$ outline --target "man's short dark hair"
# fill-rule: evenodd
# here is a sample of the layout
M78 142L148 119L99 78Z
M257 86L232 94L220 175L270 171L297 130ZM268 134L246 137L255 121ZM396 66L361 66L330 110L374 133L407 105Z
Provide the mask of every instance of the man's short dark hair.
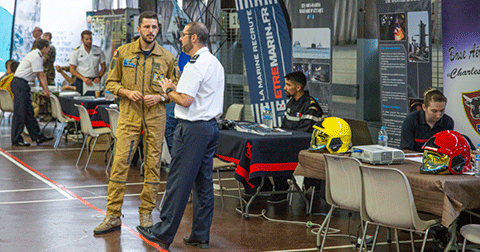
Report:
M42 34L50 39L49 40L53 39L52 38L52 33L48 32L46 32Z
M139 17L138 24L139 22L139 27L142 23L144 18L145 19L156 19L158 24L158 16L155 12L151 11L145 11L141 13Z
M43 30L39 27L38 26L33 29L38 29L41 33L42 34L43 34Z
M43 48L48 47L50 43L49 42L48 40L44 39L40 39L35 42L33 47L36 49L42 50Z
M190 27L188 29L188 33L195 34L197 35L199 41L202 45L206 45L208 40L209 32L207 28L203 23L199 22L192 22L188 24L186 24Z
M13 74L14 72L15 74L15 72L18 67L20 63L20 62L13 60L12 61L10 65L10 68Z
M81 35L81 39L83 39L85 35L92 35L92 32L89 30L85 30L83 31L82 31Z
M297 72L292 72L287 74L284 78L290 81L294 81L293 82L297 83L303 87L305 87L307 83L307 81L306 77L304 73L300 71L295 71Z

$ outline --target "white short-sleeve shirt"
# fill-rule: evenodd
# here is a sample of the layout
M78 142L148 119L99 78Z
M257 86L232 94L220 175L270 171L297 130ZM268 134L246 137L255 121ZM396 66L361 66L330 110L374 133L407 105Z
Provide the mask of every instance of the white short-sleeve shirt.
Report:
M33 83L36 77L39 72L43 72L43 61L42 54L39 49L34 49L28 53L20 63L14 75L16 77L25 79L28 83Z
M99 68L100 64L105 62L105 56L102 50L98 46L92 45L90 52L91 53L87 53L83 44L73 51L71 55L69 60L69 64L77 66L76 70L85 77L92 78L98 77L99 73Z
M183 73L180 78L177 87L176 92L186 94L194 98L193 103L187 108L179 105L175 106L175 117L181 119L191 121L207 121L214 118L218 119L223 112L224 88L224 68L216 57L210 53L207 47L203 47L197 51L190 61L185 65Z

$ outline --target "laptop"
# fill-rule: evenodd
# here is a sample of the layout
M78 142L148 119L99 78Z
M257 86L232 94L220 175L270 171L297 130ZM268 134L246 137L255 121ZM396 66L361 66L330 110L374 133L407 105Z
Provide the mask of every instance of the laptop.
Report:
M366 122L364 121L352 119L344 119L349 125L351 129L352 135L352 144L353 146L366 145L370 145L374 144L368 127Z

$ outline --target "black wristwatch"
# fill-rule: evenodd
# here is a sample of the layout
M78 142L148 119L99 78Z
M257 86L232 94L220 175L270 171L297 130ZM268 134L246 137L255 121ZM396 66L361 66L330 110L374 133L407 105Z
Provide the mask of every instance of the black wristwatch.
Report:
M176 91L172 88L167 88L165 92L168 97L168 94L173 91Z

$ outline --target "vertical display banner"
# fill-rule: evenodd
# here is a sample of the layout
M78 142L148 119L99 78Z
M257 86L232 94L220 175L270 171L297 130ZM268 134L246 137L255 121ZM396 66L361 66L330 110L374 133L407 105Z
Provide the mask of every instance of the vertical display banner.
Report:
M446 113L454 119L455 123L455 130L467 136L477 145L480 141L480 37L480 23L475 21L480 14L480 10L478 7L478 1L459 0L454 2L446 1L442 1L442 25L443 47L443 69L444 93L448 100L446 107Z
M0 74L6 72L5 62L10 59L10 53L12 38L12 32L13 18L15 7L15 1L0 1L0 23L2 24L0 27Z
M388 145L394 147L400 147L401 131L401 126L406 116L409 112L409 99L415 99L422 98L425 90L431 87L432 77L430 33L431 33L430 24L431 17L430 10L430 0L411 1L407 0L376 0L377 6L379 30L379 50L382 124L386 126L389 137Z
M254 120L259 124L261 121L261 114L265 107L271 108L274 116L273 127L279 127L286 108L287 98L283 89L285 85L285 81L284 76L291 71L291 43L289 29L286 22L287 14L283 12L282 1L276 0L255 1L249 0L236 0L236 8L238 13L247 77L249 84L250 97Z
M307 85L306 90L308 90L311 96L316 98L321 106L323 111L327 115L332 115L333 112L331 108L332 100L332 92L331 85L332 75L331 66L332 52L331 48L333 33L333 1L329 0L302 0L298 1L289 1L287 5L291 17L292 29L292 38L293 44L292 48L293 56L293 71L300 71L304 72L307 78Z

